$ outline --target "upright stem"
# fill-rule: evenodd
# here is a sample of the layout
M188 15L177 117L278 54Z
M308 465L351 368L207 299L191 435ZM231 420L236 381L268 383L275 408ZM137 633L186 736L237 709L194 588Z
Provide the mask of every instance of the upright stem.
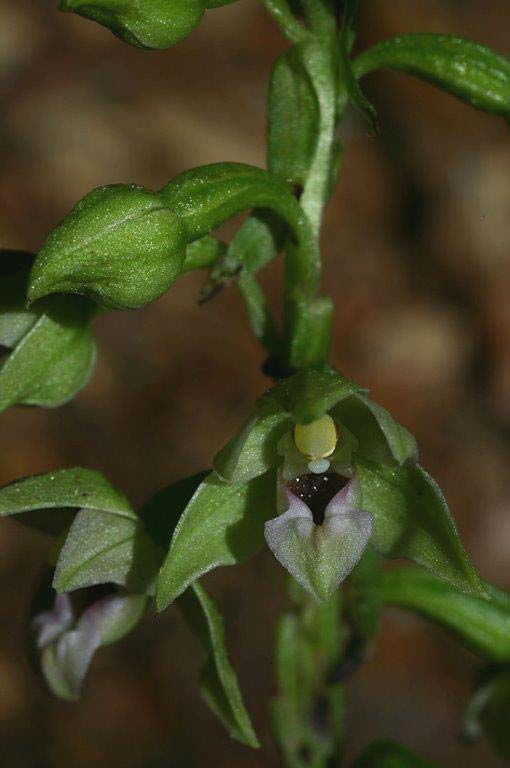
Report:
M324 208L328 198L332 168L334 161L334 152L336 121L337 79L337 64L338 54L336 40L336 21L332 11L327 4L321 0L303 0L311 28L315 34L304 46L304 59L317 96L319 107L319 117L318 136L314 155L300 201L316 235L319 235Z

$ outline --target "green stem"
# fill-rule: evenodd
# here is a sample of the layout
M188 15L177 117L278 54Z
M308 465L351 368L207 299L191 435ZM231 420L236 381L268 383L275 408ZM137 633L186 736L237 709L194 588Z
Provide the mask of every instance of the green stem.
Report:
M273 724L287 768L326 768L338 764L343 732L344 686L334 678L342 660L343 644L341 617L341 595L338 591L327 604L319 604L297 586L290 578L288 584L291 607L281 618L278 626L276 648L276 664L278 683L278 698L272 703Z
M316 235L319 235L324 210L330 191L331 168L334 162L334 153L336 122L337 78L337 61L336 38L333 30L329 27L324 37L307 42L304 52L304 60L318 98L319 110L319 124L316 148L300 200L302 208L307 216Z

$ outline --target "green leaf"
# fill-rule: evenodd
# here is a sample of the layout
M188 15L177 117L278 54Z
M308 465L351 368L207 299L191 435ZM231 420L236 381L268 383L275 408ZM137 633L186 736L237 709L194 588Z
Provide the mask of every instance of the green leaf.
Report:
M396 461L400 464L410 461L416 462L418 458L418 449L415 438L402 426L395 421L386 409L371 400L364 394L356 393L337 404L332 411L333 415L355 435L359 442L358 452L362 457L385 464L392 464Z
M158 611L162 610L185 590L194 581L215 567L235 564L246 560L260 549L264 541L264 523L276 513L276 479L274 473L270 472L245 484L227 484L214 473L210 474L198 488L183 513L175 530L168 554L160 570L156 590L156 600Z
M441 490L430 476L418 464L399 467L388 467L359 458L355 463L356 475L361 485L362 497L362 508L372 513L375 521L371 544L387 557L408 557L454 585L458 590L484 598L486 595L459 537L456 527Z
M146 0L141 1L137 0L61 0L59 10L74 12L106 27L118 37L136 47L151 49L164 49L176 44L189 35L199 23L205 10L206 4L204 0Z
M90 469L73 468L64 469L20 479L0 488L0 516L23 515L22 522L45 532L59 533L67 527L75 513L62 515L62 508L75 509L98 509L131 519L135 516L128 501L101 473Z
M281 380L277 385L266 393L265 397L275 400L285 412L289 414L295 423L306 424L318 419L331 410L337 403L355 393L363 391L361 387L327 366L311 366L298 372L286 379Z
M146 590L157 572L160 560L154 545L145 530L142 522L133 511L129 516L95 509L82 509L77 514L70 528L57 561L53 586L57 592L62 593L98 584L114 583L136 592Z
M458 640L475 652L501 663L510 662L510 596L485 583L485 589L491 599L489 600L459 592L450 584L421 569L411 568L397 568L382 574L379 587L380 597L384 602L403 608L413 610L454 633Z
M195 583L178 599L178 606L192 631L200 641L206 654L206 660L201 676L201 694L206 702L228 731L231 737L252 748L256 748L260 746L245 708L235 673L229 661L225 639L224 622L215 604L199 583Z
M418 77L436 85L474 107L491 113L508 117L510 113L510 60L506 57L499 55L486 46L457 36L431 33L416 33L397 36L381 42L363 52L355 61L353 65L355 74L358 79L370 71L381 68L401 71Z
M95 189L83 198L48 237L37 257L30 275L28 297L32 301L56 292L84 294L107 306L134 308L147 304L163 294L180 274L185 256L185 240L181 224L175 213L168 209L155 194L141 187L122 185L114 185Z
M263 397L259 400L254 413L241 428L238 432L216 456L213 463L215 470L220 477L228 482L243 483L265 473L269 469L276 466L281 460L277 449L278 443L283 435L292 428L293 424L292 420L280 407L277 403Z
M281 617L277 628L275 660L278 686L278 696L272 703L272 719L274 728L289 768L302 768L327 765L327 760L339 753L341 740L344 703L343 686L334 680L341 662L342 648L342 627L340 593L336 593L328 603L320 604L310 600L295 583L291 587L294 597L292 609Z
M317 142L319 118L319 105L313 84L302 59L301 45L297 45L286 51L277 59L270 78L268 101L268 169L283 178L290 184L302 188L306 181Z
M387 740L383 740L372 743L364 750L352 764L352 768L436 768L436 765L419 757L404 747L392 741Z
M87 384L94 366L96 354L90 322L93 307L87 300L79 298L71 300L66 297L56 297L47 303L43 313L13 350L2 362L0 368L0 411L16 404L56 407L69 401Z
M360 112L370 125L374 131L377 130L377 113L374 107L371 103L364 95L359 86L350 57L350 52L355 34L358 0L346 0L343 24L339 42L340 52L341 71L342 79L341 84L344 86L351 101Z

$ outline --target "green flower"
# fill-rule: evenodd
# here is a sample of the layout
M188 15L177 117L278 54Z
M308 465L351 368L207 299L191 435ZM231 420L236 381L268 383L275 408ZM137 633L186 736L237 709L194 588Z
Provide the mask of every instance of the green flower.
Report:
M197 578L214 567L242 562L261 548L265 540L279 561L317 599L326 601L358 561L368 543L387 557L409 557L467 593L485 594L465 552L442 493L432 478L419 466L416 439L381 406L369 399L366 391L327 366L305 368L261 395L250 418L214 459L214 472L202 482L184 509L159 576L156 602L161 610Z

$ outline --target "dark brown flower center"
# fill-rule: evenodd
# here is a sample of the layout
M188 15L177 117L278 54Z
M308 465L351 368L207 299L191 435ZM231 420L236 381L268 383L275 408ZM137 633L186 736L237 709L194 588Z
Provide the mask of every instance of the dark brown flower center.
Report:
M295 496L299 498L308 506L312 513L315 525L323 525L325 509L331 500L350 480L335 473L314 474L310 473L296 478L287 483L287 487Z

